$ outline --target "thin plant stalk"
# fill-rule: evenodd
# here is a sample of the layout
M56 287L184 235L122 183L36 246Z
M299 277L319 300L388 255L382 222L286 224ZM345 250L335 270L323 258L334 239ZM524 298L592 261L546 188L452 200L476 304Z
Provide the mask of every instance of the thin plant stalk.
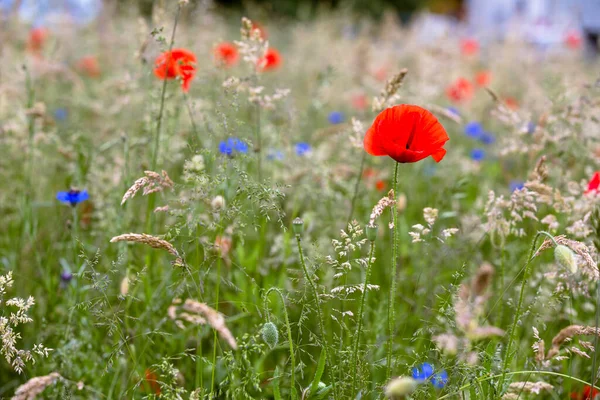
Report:
M216 365L218 339L217 335L217 331L213 329L213 349L212 362L211 385L211 390L209 398L212 399L215 387ZM215 291L215 296L216 296L214 309L218 312L219 310L219 297L220 293L221 273L221 255L219 254L217 258L217 279Z
M508 342L506 347L504 363L503 364L503 372L499 384L500 390L503 386L507 369L512 359L511 350L518 322L521 316L521 311L523 303L525 288L529 277L530 265L534 257L534 252L538 239L542 235L547 235L554 243L556 246L556 242L553 237L553 236L546 232L540 230L536 235L532 243L526 263L523 268L523 276L519 298L515 312L513 323L510 332Z
M387 380L389 380L391 373L391 367L393 344L393 338L395 323L395 306L396 276L397 264L398 238L398 207L395 205L392 211L393 215L392 246L392 256L391 265L392 269L391 274L391 281L390 294L388 302L388 339L387 348L386 371ZM393 189L395 198L397 199L397 187L399 163L395 161L395 167L393 183Z
M351 395L354 395L355 391L358 366L358 351L360 340L360 334L361 336L363 317L365 300L373 259L375 246L374 241L370 241L370 247L369 258L367 267L365 275L365 279L362 293L360 303L358 314L358 320L357 331L355 337L351 366L355 369L353 371L352 384L352 388Z
M595 386L597 379L597 365L598 343L598 335L595 335L594 342L594 353L592 363L592 371L591 384ZM596 297L595 327L597 331L600 324L600 282L598 282L596 289L597 290Z
M359 188L363 173L367 153L364 150L363 152L359 169L359 172L357 176L354 188L353 197L352 195L351 205L347 221L348 225L351 221L353 216L355 205L356 200L358 195Z
M256 103L256 137L257 143L256 150L257 156L258 178L260 182L262 179L262 155L261 157L262 149L261 124L260 104Z
M291 330L291 326L289 320L284 297L281 291L277 288L272 287L265 293L264 297L264 301L267 318L267 321L270 321L268 306L268 297L271 292L276 292L281 300L284 315L288 338L291 366L291 375L290 379L291 395L292 400L296 399L295 382L295 359L292 336Z
M326 334L324 321L321 310L320 302L317 289L315 284L312 278L307 269L302 249L300 235L296 233L296 238L300 259L301 264L307 281L313 293L313 297L315 298L318 320L321 333L323 337L323 349L321 350L325 352L325 360L328 367L331 368L332 365L329 352L327 348ZM333 393L334 399L338 398L337 394L337 390L335 382L335 378L331 380L333 389ZM333 378L331 371L330 370L329 375Z

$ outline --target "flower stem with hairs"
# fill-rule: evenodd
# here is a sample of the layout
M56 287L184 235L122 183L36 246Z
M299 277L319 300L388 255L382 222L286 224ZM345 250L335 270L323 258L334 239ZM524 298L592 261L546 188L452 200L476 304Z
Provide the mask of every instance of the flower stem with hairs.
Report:
M391 367L393 344L393 338L395 322L395 310L394 303L396 287L397 256L398 246L398 229L397 225L398 221L398 209L396 203L392 211L393 215L392 244L392 263L391 280L390 295L388 301L388 340L387 347L386 370L386 377L388 381L391 376ZM395 168L393 182L394 199L397 199L397 187L399 163L395 161Z
M313 297L315 298L318 321L322 337L323 337L323 344L322 351L325 352L325 360L328 367L331 369L332 365L329 352L327 348L327 344L325 327L324 320L322 315L320 302L318 294L317 288L307 269L302 249L300 235L296 233L296 239L301 263L305 276L305 278L309 284L313 293ZM334 399L338 399L336 386L335 382L335 378L333 378L333 374L329 370L329 374L332 378L331 382L333 389L333 395Z
M351 365L353 369L352 384L352 388L351 395L353 396L355 392L357 372L359 368L358 367L358 351L362 326L364 307L367 289L368 284L373 260L375 246L374 241L370 241L370 247L369 258L367 267L365 275L365 279L362 292L361 297L358 315L357 327L357 331L355 336L354 345L352 356L352 361Z
M270 321L268 306L268 297L271 292L276 292L281 300L284 315L288 338L290 355L291 366L290 387L290 392L292 400L296 400L297 396L295 388L295 358L292 337L291 328L285 302L285 299L282 293L278 288L272 287L265 293L264 298L264 305L267 317L267 321Z

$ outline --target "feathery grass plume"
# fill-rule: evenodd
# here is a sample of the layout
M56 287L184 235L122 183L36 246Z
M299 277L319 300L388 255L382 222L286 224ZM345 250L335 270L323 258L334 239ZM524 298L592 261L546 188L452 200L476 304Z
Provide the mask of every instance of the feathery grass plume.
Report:
M600 337L600 328L593 327L589 326L575 325L571 325L562 329L552 340L552 347L548 351L546 358L548 360L553 358L559 354L561 346L566 342L570 342L575 336L581 336L579 335L587 336L592 335Z
M18 298L11 298L3 302L7 289L12 287L14 282L12 278L12 272L10 271L5 275L0 275L0 316L0 343L1 341L0 355L3 355L8 363L18 374L22 373L26 363L29 362L35 363L34 354L44 357L48 357L48 353L53 349L46 348L40 344L35 344L32 350L23 350L17 348L17 340L21 338L18 327L25 324L33 322L33 319L29 317L27 313L31 307L36 303L34 299L31 295L28 299Z
M183 266L184 264L183 259L173 245L167 241L151 235L145 234L130 233L128 234L124 234L111 238L110 242L112 243L124 241L129 242L141 243L157 249L163 249L171 254L176 257L175 261L173 263L174 266Z
M217 331L224 340L229 344L232 349L237 349L237 343L231 332L227 327L223 315L205 304L192 299L186 299L181 307L185 312L197 314L194 317L189 314L185 314L179 313L178 316L185 319L189 322L196 324L203 324L207 321L210 326ZM177 316L175 307L171 306L168 311L169 317L174 320Z
M389 381L385 388L385 395L388 399L397 400L405 398L414 392L418 386L418 382L414 379L409 377L400 376Z
M394 75L387 81L385 86L381 91L379 96L374 98L372 108L373 112L377 112L377 113L382 111L393 103L398 99L396 94L401 86L404 79L408 72L408 68L402 68L398 73Z
M137 179L131 187L127 190L122 199L121 204L122 205L129 199L134 197L139 190L143 189L143 195L147 195L153 193L162 191L165 189L171 189L174 184L168 175L166 171L162 170L162 175L152 171L146 171L143 173L147 176Z
M542 392L553 392L554 388L552 385L542 381L538 381L534 382L527 381L525 382L513 382L509 385L508 389L508 393L502 397L503 400L516 398L512 396L516 394L517 398L523 394L521 393L536 394L542 394Z
M385 196L379 200L372 210L370 216L369 225L374 225L376 219L382 215L386 208L392 208L396 203L393 189L388 192L387 196Z
M44 376L40 376L32 378L22 385L17 388L14 395L10 400L33 400L40 394L49 386L55 383L63 377L58 372L53 372L48 375Z

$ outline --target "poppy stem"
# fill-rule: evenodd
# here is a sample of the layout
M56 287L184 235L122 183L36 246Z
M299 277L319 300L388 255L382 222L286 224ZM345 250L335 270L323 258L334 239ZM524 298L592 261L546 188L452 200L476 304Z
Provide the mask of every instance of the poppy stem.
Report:
M365 279L363 287L358 315L357 328L354 344L351 367L353 368L352 387L351 395L354 396L356 384L356 380L358 368L358 363L357 359L358 355L358 350L360 342L360 338L362 327L365 299L373 260L375 245L374 241L370 241L370 249L368 263L365 275Z
M392 246L392 265L391 280L390 295L388 301L388 344L386 364L386 377L389 381L391 374L391 367L393 344L393 337L395 322L395 310L394 303L396 287L397 256L398 244L398 229L397 225L398 221L398 208L395 204L392 213L393 213ZM399 163L395 161L395 167L393 183L393 187L394 197L397 203L397 187Z
M195 139L199 141L200 138L198 132L197 126L194 119L193 112L191 105L190 99L187 93L184 92L184 101L185 101L189 116L194 136Z
M538 239L542 235L552 236L546 232L538 232L534 239L526 262L522 269L524 271L521 285L519 298L515 312L512 326L506 347L505 356L502 371L502 375L497 388L503 389L504 385L505 376L510 363L512 360L511 349L519 321L521 317L521 310L523 302L525 288L528 280L530 269L530 265L534 258L535 258L534 253Z
M347 222L348 225L350 223L352 219L356 201L360 184L361 181L367 154L364 150L363 152L361 162L358 175L356 179L353 196L351 202L351 206Z
M260 106L257 102L256 107L256 134L257 144L256 148L258 168L258 179L260 183L262 176L262 166L261 153L262 149L261 126L261 121Z
M277 292L281 301L283 307L283 311L284 315L288 338L290 355L291 365L291 369L290 396L292 400L296 400L297 396L295 388L295 359L292 336L291 330L291 326L289 320L288 313L286 308L285 299L282 293L278 288L273 287L268 289L264 296L264 304L265 312L267 317L267 321L270 322L268 303L268 297L271 292Z
M316 302L316 309L320 331L323 339L322 350L324 352L325 356L326 365L330 368L329 373L333 390L333 395L334 399L338 399L336 385L332 370L332 365L329 350L328 352L325 326L323 316L321 310L321 306L316 285L313 280L307 269L302 249L300 235L296 233L296 238L301 264L306 280L309 284ZM317 389L313 387L312 390Z

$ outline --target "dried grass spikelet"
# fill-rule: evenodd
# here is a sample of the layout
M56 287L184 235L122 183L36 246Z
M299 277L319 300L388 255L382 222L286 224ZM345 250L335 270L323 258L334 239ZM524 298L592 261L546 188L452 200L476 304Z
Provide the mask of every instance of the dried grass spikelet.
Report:
M176 257L175 261L173 263L174 266L183 266L184 264L183 259L173 245L167 241L154 236L145 234L130 233L128 234L124 234L111 238L110 242L112 243L124 241L129 242L142 243L154 248L159 249L163 249L167 251L171 254Z
M546 156L542 156L537 162L535 167L531 173L530 172L529 180L531 181L535 181L544 182L548 176L548 168L546 164Z
M524 393L535 394L540 394L544 391L550 392L553 391L554 387L546 382L541 381L533 382L527 381L525 382L514 382L509 385L508 391L514 393L520 394L524 392Z
M494 268L490 263L484 262L479 268L475 276L472 281L471 286L471 291L475 296L479 296L483 295L486 290L489 286L493 277L494 273Z
M396 204L394 191L393 189L388 192L387 196L381 198L378 202L374 207L370 216L369 225L374 225L377 218L382 215L386 208L392 208Z
M235 350L237 347L237 343L231 332L227 327L223 315L205 304L192 299L186 299L182 306L180 299L175 299L172 304L168 309L167 313L170 319L174 320L179 328L185 329L185 325L179 320L184 320L194 325L203 325L207 323L220 334L219 335Z
M436 104L428 104L427 107L430 111L441 116L450 120L458 124L462 124L463 121L461 116L452 112L447 109Z
M590 327L592 326L571 325L564 328L553 338L552 342L552 346L549 350L546 356L546 359L550 359L554 357L559 354L561 345L566 342L571 340L573 337L581 335L594 335L600 337L600 328Z
M32 378L24 384L18 387L14 395L10 400L33 400L49 386L55 383L63 377L58 372L53 372L48 375L36 377Z
M592 256L589 248L583 243L573 240L567 239L565 235L554 236L554 240L560 245L563 245L571 249L580 259L581 272L595 281L600 280L600 272L597 265ZM553 241L549 238L546 238L535 254L536 257L544 251L554 247Z
M398 73L394 75L387 81L385 86L381 91L379 96L373 99L372 110L375 112L380 112L387 107L389 101L392 100L401 86L404 79L408 72L408 68L402 68Z
M153 193L162 191L165 189L171 189L174 184L168 175L166 171L162 170L161 175L153 171L146 171L143 173L147 176L137 179L131 187L127 190L122 199L121 204L122 205L129 199L135 196L137 192L143 188L143 195L147 195Z

